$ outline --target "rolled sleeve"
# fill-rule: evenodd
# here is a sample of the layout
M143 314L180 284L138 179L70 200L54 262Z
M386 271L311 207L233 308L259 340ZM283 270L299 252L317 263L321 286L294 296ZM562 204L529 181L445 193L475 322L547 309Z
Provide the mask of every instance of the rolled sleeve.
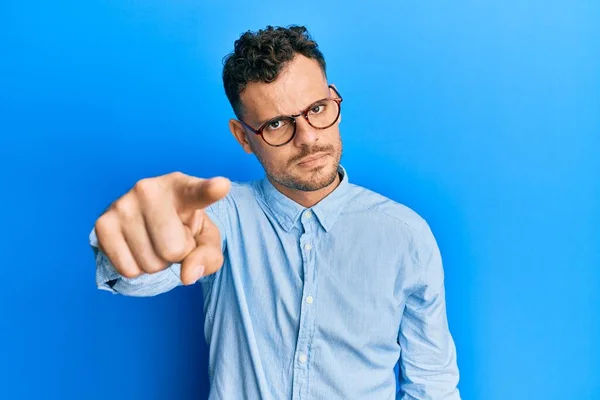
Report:
M134 278L126 278L118 273L106 255L99 249L98 240L95 229L92 229L89 238L89 242L94 252L96 264L96 284L98 289L107 291L116 294L122 294L128 296L132 296L145 297L157 295L168 291L178 286L183 285L180 278L181 263L177 263L171 264L166 270L151 274L144 274ZM226 233L225 226L223 222L226 217L225 202L225 198L204 209L208 216L218 228L221 236L221 250L224 251L226 244ZM215 278L215 274L200 278L200 282L209 281Z
M182 284L180 277L180 263L173 264L163 271L151 274L144 274L135 278L128 278L124 277L118 273L108 258L98 247L98 241L94 230L91 231L89 240L95 255L96 267L96 284L99 289L108 291L114 294L122 294L128 296L145 297L157 295L168 291Z

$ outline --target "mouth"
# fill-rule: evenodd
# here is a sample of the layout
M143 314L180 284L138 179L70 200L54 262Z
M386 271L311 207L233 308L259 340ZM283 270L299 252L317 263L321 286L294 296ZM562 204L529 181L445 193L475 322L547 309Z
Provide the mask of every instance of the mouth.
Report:
M328 154L326 153L319 153L306 157L302 159L298 162L298 165L303 167L307 166L311 166L316 164L322 161Z

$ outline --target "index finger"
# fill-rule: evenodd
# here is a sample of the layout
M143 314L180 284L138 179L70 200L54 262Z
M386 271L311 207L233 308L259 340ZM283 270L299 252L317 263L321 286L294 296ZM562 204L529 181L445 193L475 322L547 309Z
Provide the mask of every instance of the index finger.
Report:
M186 176L179 185L178 195L180 203L179 205L183 210L198 209L204 208L212 204L226 196L230 189L231 184L228 178L221 177L217 177L209 179L204 179L190 176Z

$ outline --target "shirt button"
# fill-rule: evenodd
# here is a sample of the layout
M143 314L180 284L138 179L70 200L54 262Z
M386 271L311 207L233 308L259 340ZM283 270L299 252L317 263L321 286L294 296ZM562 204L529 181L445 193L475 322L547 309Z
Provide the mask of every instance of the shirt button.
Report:
M313 302L313 298L312 296L308 296L306 299L306 301L308 304L312 304Z
M312 249L312 245L310 243L306 243L304 247L306 251L310 251Z
M299 360L301 363L305 363L307 360L307 358L305 354L301 354L299 357Z
M312 218L312 212L309 210L307 210L304 214L304 218L307 220Z

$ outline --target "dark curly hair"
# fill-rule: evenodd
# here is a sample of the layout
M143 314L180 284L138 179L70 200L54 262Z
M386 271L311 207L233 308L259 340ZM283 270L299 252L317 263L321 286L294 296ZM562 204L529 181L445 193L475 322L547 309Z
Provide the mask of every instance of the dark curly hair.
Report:
M283 68L298 54L317 61L322 69L324 75L326 75L326 63L324 57L317 44L311 37L306 27L293 25L286 28L269 26L256 32L249 31L241 35L234 45L234 51L225 57L222 77L225 91L231 105L237 117L241 119L242 111L240 96L249 82L262 82L269 83L275 80Z

